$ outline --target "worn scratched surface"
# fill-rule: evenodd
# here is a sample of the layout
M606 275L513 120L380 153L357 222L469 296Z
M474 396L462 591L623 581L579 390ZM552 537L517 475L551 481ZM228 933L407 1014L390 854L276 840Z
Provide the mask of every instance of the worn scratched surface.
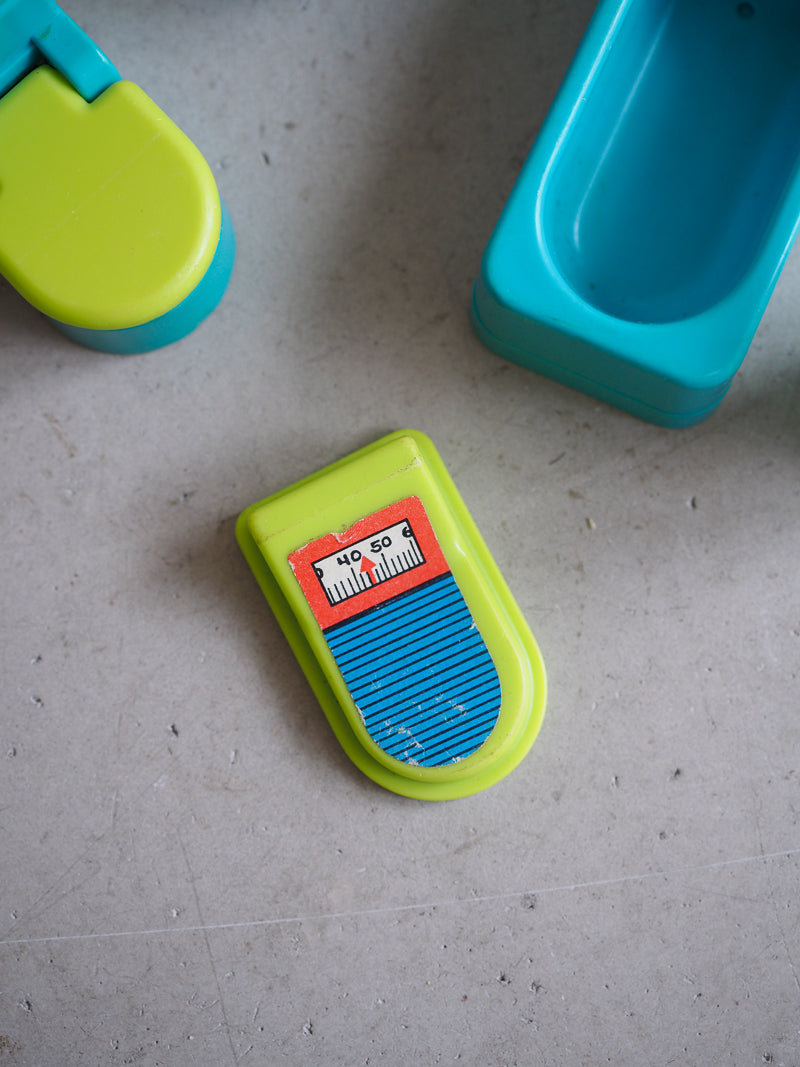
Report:
M239 258L230 293L216 315L188 340L153 355L113 359L65 342L5 286L0 287L2 706L0 718L0 1064L29 1067L275 1064L392 1065L800 1064L800 566L800 266L791 259L746 361L718 415L688 432L662 432L498 360L473 338L465 313L481 250L590 14L591 1L370 0L231 0L227 3L75 0L70 12L203 148L238 226ZM547 720L531 756L508 778L485 794L437 807L392 796L363 779L342 754L234 544L233 519L245 505L403 424L431 433L540 641L552 683Z

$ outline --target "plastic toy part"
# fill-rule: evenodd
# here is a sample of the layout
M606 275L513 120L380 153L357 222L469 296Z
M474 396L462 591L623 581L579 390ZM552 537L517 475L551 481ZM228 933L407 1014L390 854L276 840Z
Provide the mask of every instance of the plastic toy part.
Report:
M0 0L0 96L8 91L15 83L43 62L47 62L62 73L85 100L90 101L120 77L113 64L75 22L52 0Z
M417 799L452 799L482 790L509 773L525 757L541 726L546 698L545 672L538 647L431 441L416 431L394 433L244 511L236 525L239 544L346 753L365 774L387 789Z
M505 357L660 425L683 426L703 420L719 403L743 360L797 232L800 208L800 10L796 0L601 0L584 38L487 247L473 298L473 322L484 343Z
M235 256L235 239L233 225L224 202L220 202L221 224L218 243L209 266L192 291L171 310L158 317L137 326L105 330L84 328L53 320L54 324L61 332L83 346L106 352L123 355L147 352L182 339L213 311L223 296L229 281Z
M20 293L68 336L89 347L116 353L142 352L184 337L216 307L228 284L235 254L233 230L210 170L197 148L136 84L122 81L105 58L55 4L39 1L30 5L0 0L0 30L8 24L17 31L17 67L8 57L15 50L4 36L1 57L8 81L19 66L23 75L0 99L0 271ZM27 38L23 13L38 30L38 36ZM41 60L45 55L58 61L59 70ZM53 22L40 27L48 13Z

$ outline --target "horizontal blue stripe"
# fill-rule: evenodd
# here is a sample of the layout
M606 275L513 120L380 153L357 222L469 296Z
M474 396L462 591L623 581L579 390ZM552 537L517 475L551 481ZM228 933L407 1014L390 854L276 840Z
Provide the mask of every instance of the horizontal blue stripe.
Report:
M449 572L421 587L399 594L391 599L353 617L326 629L325 636L330 646L343 650L352 643L358 643L367 633L371 638L388 630L393 632L407 623L407 617L415 618L420 615L435 614L444 608L449 603L467 608L460 593Z
M485 741L487 735L484 731L464 739L463 744L456 746L445 746L435 750L426 748L423 758L416 760L420 766L439 766L458 761L470 755Z
M481 636L476 630L458 640L460 636L456 630L454 634L448 632L443 640L435 642L427 642L420 648L412 647L407 655L379 656L385 665L396 664L392 670L385 669L381 674L382 682L398 675L404 680L410 680L418 674L438 671L440 664L456 659L467 659L476 652L485 648ZM374 667L361 664L357 671L347 671L348 678L357 689L364 679L370 680L374 679L375 673Z
M467 757L477 750L485 741L491 732L494 720L490 724L481 723L455 741L432 746L419 741L415 734L405 740L405 744L396 746L394 751L388 753L398 759L407 761L422 766L442 766Z
M445 614L432 615L426 623L421 622L414 627L414 637L410 642L407 633L401 632L392 639L382 639L380 645L382 655L389 655L396 649L403 649L406 654L413 644L423 647L430 643L430 635L440 635L446 625L456 636L463 627L463 612L459 606L454 606ZM363 638L348 651L341 651L339 646L330 645L336 655L337 661L342 669L356 666L364 660L374 660L374 642L379 639L377 634L371 637L368 645Z
M497 671L482 637L450 572L326 630L325 635L346 684L372 738L391 756L416 765L442 766L469 755L482 745L493 729L500 711L501 689Z
M453 703L459 703L455 694L461 690L460 679L470 680L486 660L480 649L471 651L468 657L449 658L447 662L441 661L437 664L427 665L425 670L410 672L400 677L394 677L385 685L376 676L356 689L350 690L365 715L380 704L395 704L398 698L407 702L413 697L415 705L423 703L429 693L434 698L441 699L448 689L453 689Z
M421 717L420 721L413 724L414 736L428 743L434 742L438 736L446 733L456 736L472 723L489 715L496 716L496 703L500 698L500 689L498 685L494 690L485 692L482 699L471 701L468 706L464 704L454 705L447 709L441 708L435 710L440 713L434 716Z
M496 709L487 702L483 715L471 717L462 724L449 722L444 725L437 723L427 731L417 729L412 731L414 739L423 746L429 755L440 749L463 746L464 739L471 738L477 734L485 734L487 726L491 729L496 719ZM386 731L387 743L381 746L390 754L394 755L395 751L404 747L405 741L392 740L398 731Z
M493 664L483 664L462 677L456 672L449 678L445 677L439 685L429 687L427 694L415 691L413 707L408 700L408 689L400 688L379 703L375 701L369 706L363 701L357 704L369 729L399 705L405 707L404 722L413 726L428 720L432 714L442 715L451 714L451 710L466 705L471 707L488 694L501 691ZM452 694L446 699L442 694L451 682L459 683L452 686Z
M484 688L476 690L472 697L460 702L436 700L426 707L422 706L416 707L412 713L403 717L403 725L414 730L415 735L427 740L432 738L438 730L456 730L463 724L484 713L486 708L494 706L500 698L500 687L496 684L491 688ZM393 720L385 716L382 723L375 719L372 725L376 732L390 727Z
M437 766L449 762L456 762L472 754L487 738L491 729L482 728L472 732L457 745L448 744L432 749L427 747L425 757L421 765L426 766Z

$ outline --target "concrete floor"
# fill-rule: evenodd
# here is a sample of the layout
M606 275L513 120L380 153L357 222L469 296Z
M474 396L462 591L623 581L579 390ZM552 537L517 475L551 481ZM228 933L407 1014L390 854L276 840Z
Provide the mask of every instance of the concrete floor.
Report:
M3 701L0 725L2 860L0 896L0 1063L16 1067L242 1065L720 1065L800 1064L800 568L800 259L790 259L746 361L717 415L689 431L659 430L498 359L472 336L466 309L482 249L590 15L592 0L509 0L227 0L74 0L67 8L114 60L190 134L210 161L237 228L240 254L228 296L213 317L184 342L142 357L107 357L68 343L6 285L1 286ZM542 646L551 683L547 719L530 756L507 778L483 794L441 805L407 800L376 787L344 757L234 542L234 519L245 506L390 430L411 425L431 433Z

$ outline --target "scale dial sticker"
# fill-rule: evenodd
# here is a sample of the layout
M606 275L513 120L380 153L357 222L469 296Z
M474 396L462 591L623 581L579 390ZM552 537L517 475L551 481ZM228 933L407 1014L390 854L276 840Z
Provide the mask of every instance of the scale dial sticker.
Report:
M409 520L403 519L345 548L340 548L313 563L314 570L322 585L331 607L347 599L425 563L425 559Z
M408 497L362 519L343 532L328 534L290 554L289 562L320 627L370 736L389 755L406 763L424 766L443 766L465 758L477 750L491 734L500 712L500 683L493 660L450 569L420 498Z

